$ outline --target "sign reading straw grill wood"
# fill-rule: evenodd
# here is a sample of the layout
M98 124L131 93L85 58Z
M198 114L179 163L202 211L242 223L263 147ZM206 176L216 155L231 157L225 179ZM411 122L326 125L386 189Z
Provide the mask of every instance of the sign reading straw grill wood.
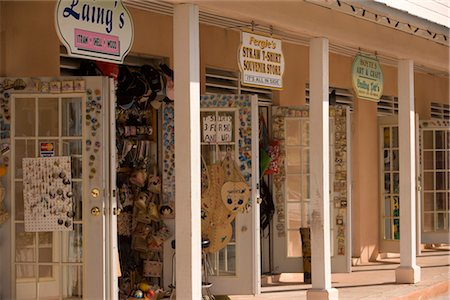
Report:
M353 87L358 98L368 100L374 101L378 102L383 92L383 85L384 81L383 74L380 64L377 58L373 56L358 54L355 58L353 62L352 71L352 81Z
M282 51L282 44L281 40L270 37L247 32L241 32L241 46L239 50L239 65L241 72L241 81L243 85L274 89L283 89L284 58Z
M133 41L133 26L131 15L123 4L121 0L107 1L83 0L59 0L56 5L55 20L56 31L61 41L66 47L69 55L76 57L105 61L115 63L122 63L126 55L131 49Z

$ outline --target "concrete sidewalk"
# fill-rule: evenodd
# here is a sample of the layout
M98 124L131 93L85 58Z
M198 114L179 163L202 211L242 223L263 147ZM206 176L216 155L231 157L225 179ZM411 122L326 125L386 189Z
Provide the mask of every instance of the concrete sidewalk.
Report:
M332 286L338 289L339 293L339 299L394 299L398 300L411 299L431 299L436 296L439 299L450 299L450 248L438 248L433 250L424 250L421 255L417 257L417 263L421 268L421 281L415 284L399 284L395 283L395 270L399 265L400 260L398 256L394 258L382 259L376 262L361 266L354 266L351 273L342 273L332 274ZM295 300L306 299L306 291L311 288L311 284L303 284L303 273L298 274L282 274L279 282L273 283L267 283L262 289L262 294L257 296L229 296L233 300L257 300L262 299Z

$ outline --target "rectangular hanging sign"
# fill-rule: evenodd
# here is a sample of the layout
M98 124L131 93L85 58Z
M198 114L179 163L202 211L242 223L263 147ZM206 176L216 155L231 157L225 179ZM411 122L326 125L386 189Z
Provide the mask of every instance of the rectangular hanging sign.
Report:
M272 37L243 31L241 33L241 44L238 56L239 66L241 73L241 83L244 85L279 90L283 88L284 58L282 50L282 43L280 39L276 39Z
M383 74L380 64L377 57L373 56L358 54L354 59L352 67L352 84L355 92L358 98L368 100L374 101L378 102L382 96L383 90L383 85L384 81Z
M130 51L134 37L134 30L131 15L123 4L121 0L109 1L81 0L58 0L55 13L55 25L58 36L67 49L69 55L76 57L103 61L115 63L122 63L126 55Z

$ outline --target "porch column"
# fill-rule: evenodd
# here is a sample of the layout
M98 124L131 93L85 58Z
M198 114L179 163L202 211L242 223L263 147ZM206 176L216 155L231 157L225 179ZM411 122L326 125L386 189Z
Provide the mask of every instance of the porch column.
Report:
M415 151L415 123L414 100L414 65L412 60L401 60L398 65L398 84L399 106L399 153L400 189L399 193L400 197L400 267L396 269L396 283L415 283L420 281L420 267L416 265L416 228L415 224L416 216L416 182Z
M200 95L199 22L199 13L198 6L191 4L176 4L174 10L174 64L175 100L174 108L175 144L175 179L176 183L175 198L176 203L175 224L176 256L176 290L177 298L197 300L202 298L201 291L201 218L200 214L201 198L200 184L201 180L200 173Z
M323 38L315 38L310 41L309 61L310 91L310 173L311 221L312 276L312 289L307 291L307 299L338 299L338 291L331 287L330 231L329 162L329 65L328 39Z

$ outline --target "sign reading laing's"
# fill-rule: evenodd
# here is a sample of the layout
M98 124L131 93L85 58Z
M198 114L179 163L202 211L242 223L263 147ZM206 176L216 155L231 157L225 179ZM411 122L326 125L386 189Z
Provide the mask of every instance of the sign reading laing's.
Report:
M123 4L121 0L111 0L107 1L97 0L59 0L56 6L55 23L58 35L61 41L66 47L70 56L106 61L116 63L121 63L131 48L134 36L132 19L128 11Z
M368 100L374 101L378 102L382 96L383 90L384 79L380 64L377 58L373 56L358 54L355 58L353 62L352 69L352 81L353 87L358 98Z
M239 65L241 72L241 81L243 85L254 86L275 89L283 89L284 57L282 51L282 44L281 40L270 37L242 31L241 34L241 46L239 50Z

